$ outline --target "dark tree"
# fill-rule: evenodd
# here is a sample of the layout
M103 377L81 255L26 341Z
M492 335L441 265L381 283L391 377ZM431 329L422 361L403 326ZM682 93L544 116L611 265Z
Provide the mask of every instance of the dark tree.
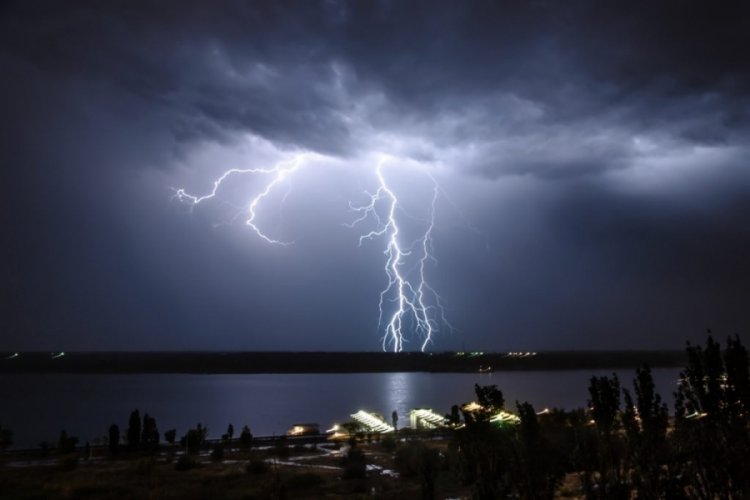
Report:
M509 467L512 438L512 430L501 427L492 423L489 418L503 407L504 399L501 391L495 386L482 387L477 384L474 389L482 409L478 411L464 411L465 427L456 433L456 447L462 451L457 466L459 475L463 483L472 488L473 496L480 499L503 498L510 494L512 490Z
M393 410L392 415L392 424L395 430L398 431L398 414L396 410Z
M420 440L412 440L406 442L399 446L395 453L394 462L395 467L398 472L400 477L407 478L418 478L421 485L421 497L426 500L434 499L435 495L435 490L436 480L441 468L441 460L439 452L434 448L428 446Z
M128 449L131 451L139 450L142 431L142 424L140 414L138 408L131 413L129 420L129 425L127 431L127 439Z
M504 409L504 397L502 391L498 389L496 385L480 386L475 383L475 393L477 397L477 402L490 413L496 413Z
M147 451L156 451L158 448L160 436L157 426L156 420L147 413L143 417L143 421L141 443L142 448Z
M357 447L355 442L355 444L351 446L347 453L342 460L343 474L344 479L360 479L365 477L366 473L366 459L363 452Z
M248 450L251 448L253 440L253 436L248 426L244 425L239 438L240 447L244 450Z
M114 454L118 451L120 442L120 430L118 425L112 424L109 428L108 438L109 436L108 446L110 453Z
M670 489L670 473L668 451L666 438L668 425L668 411L660 396L656 392L650 368L646 365L637 370L633 385L636 397L634 401L628 390L623 389L625 404L623 415L623 422L627 436L630 457L629 462L632 466L632 478L633 484L638 493L639 498L650 499L662 498Z
M231 443L232 438L233 440L234 432L234 428L232 424L230 423L228 426L227 431L228 439Z
M627 456L624 444L619 436L618 432L620 425L619 419L621 395L620 385L617 377L615 373L611 378L607 377L592 377L589 388L590 399L589 407L596 431L596 449L598 460L598 470L587 478L594 482L586 486L589 495L604 499L624 499L630 497L630 488L628 482L628 465L626 461Z
M8 448L13 444L13 434L11 430L3 427L4 426L0 425L0 451L4 451Z
M550 445L550 441L543 435L541 426L535 411L531 403L516 403L520 422L517 430L512 463L512 481L521 499L545 499L553 497L556 489L564 474L558 455Z
M460 414L458 405L452 405L449 420L451 424L456 425L460 424Z
M207 428L198 423L195 429L189 429L185 436L181 439L180 444L185 448L188 453L198 453L206 438L207 432Z
M683 477L692 478L688 490L691 496L699 498L750 498L750 449L748 393L750 382L747 351L737 337L728 340L727 348L722 357L720 345L709 335L705 347L687 345L688 365L681 375L680 384L675 395L675 430L671 440L675 449Z
M62 455L73 453L78 442L78 438L73 436L69 436L65 430L62 430L58 442L58 453Z
M174 445L176 438L176 429L170 429L164 433L164 437L165 441L171 445Z
M210 455L212 460L216 462L221 462L224 458L224 448L223 444L219 443L218 443L216 444L215 444L212 450Z

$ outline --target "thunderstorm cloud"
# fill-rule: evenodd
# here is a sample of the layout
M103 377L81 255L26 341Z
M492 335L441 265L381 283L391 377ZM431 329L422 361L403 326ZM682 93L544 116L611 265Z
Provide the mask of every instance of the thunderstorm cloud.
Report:
M742 2L545 2L30 2L6 2L0 9L3 129L0 139L3 231L0 242L3 344L16 349L379 349L376 301L384 284L382 244L357 245L359 235L344 226L352 220L348 202L359 203L370 179L349 174L367 170L377 155L387 155L403 165L419 164L432 171L444 190L434 237L436 264L428 270L456 330L437 337L433 349L679 348L711 327L721 335L750 330L750 164L750 9ZM296 154L310 154L319 159L290 186L289 202L263 214L268 229L296 241L288 248L268 247L226 215L228 204L188 212L171 198L176 185L204 194L224 169L268 165ZM405 179L404 197L425 197L418 177ZM222 194L233 201L243 197L242 186Z

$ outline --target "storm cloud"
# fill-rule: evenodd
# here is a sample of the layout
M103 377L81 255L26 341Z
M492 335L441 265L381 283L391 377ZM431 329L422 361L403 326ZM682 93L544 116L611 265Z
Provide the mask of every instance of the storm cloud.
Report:
M269 161L299 152L314 152L341 164L360 165L369 155L382 153L433 167L451 200L443 206L435 244L440 264L430 272L458 332L437 338L435 348L677 347L711 327L724 334L747 332L750 310L743 304L750 291L750 203L750 69L744 53L750 44L750 11L745 3L635 2L324 2L139 2L5 3L0 21L0 64L3 69L2 210L3 337L10 348L111 348L378 349L375 303L384 281L380 246L356 247L357 237L342 229L351 192L325 166L298 181L286 231L300 237L300 245L281 251L258 244L242 227L214 229L212 214L187 214L175 208L169 188L181 184L205 190L225 166Z

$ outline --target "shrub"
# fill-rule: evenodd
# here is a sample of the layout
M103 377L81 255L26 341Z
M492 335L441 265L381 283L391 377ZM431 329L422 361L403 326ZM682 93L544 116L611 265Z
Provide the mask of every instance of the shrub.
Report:
M323 479L320 475L313 473L303 473L291 477L286 483L285 486L290 489L295 489L310 488L318 486L323 483Z
M211 459L214 461L218 462L223 460L224 458L224 449L223 445L219 444L216 444L211 452Z
M390 434L386 434L382 439L380 443L384 450L392 454L396 449L398 442L396 438Z
M270 468L269 464L263 460L258 458L252 458L245 467L246 472L249 474L261 474L267 472Z
M360 479L366 477L366 460L362 451L354 445L349 450L345 458L343 458L342 463L344 471L343 474L344 479Z
M181 455L175 463L175 470L184 471L192 469L198 466L197 462L189 455L185 454Z
M64 471L71 471L77 468L79 461L79 457L75 455L67 455L60 457L57 461L57 466L59 470Z
M152 458L146 458L144 459L137 460L134 466L134 471L136 475L143 476L151 476L154 470L156 465L156 461Z

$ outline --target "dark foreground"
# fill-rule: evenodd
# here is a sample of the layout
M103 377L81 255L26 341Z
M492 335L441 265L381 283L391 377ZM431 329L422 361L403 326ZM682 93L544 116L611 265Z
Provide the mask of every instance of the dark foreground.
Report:
M553 351L534 353L405 353L341 352L81 352L52 353L24 352L19 353L7 352L0 354L0 373L23 373L46 372L73 373L313 373L438 372L465 372L519 370L542 370L623 369L634 368L646 363L655 368L681 367L686 363L685 351L655 351L633 350L629 351Z
M538 499L569 498L628 500L635 498L672 498L731 499L750 498L750 357L738 337L728 339L725 350L709 336L705 347L688 346L687 361L676 389L674 414L670 415L647 366L636 369L632 392L621 386L617 375L590 378L587 409L538 411L529 403L508 404L497 386L475 386L476 401L463 406L454 405L447 416L412 421L413 429L397 428L397 414L392 416L393 427L378 435L383 423L368 428L353 420L331 430L331 438L343 438L346 445L323 441L323 437L257 439L245 425L237 439L231 425L221 440L207 441L207 429L199 424L178 440L175 429L164 432L164 446L155 419L134 409L122 434L117 424L110 426L106 441L80 446L78 439L62 431L56 448L43 442L38 450L3 451L12 445L12 430L0 428L0 498L416 498ZM362 421L371 426L376 416ZM424 429L432 425L441 426L440 430Z

